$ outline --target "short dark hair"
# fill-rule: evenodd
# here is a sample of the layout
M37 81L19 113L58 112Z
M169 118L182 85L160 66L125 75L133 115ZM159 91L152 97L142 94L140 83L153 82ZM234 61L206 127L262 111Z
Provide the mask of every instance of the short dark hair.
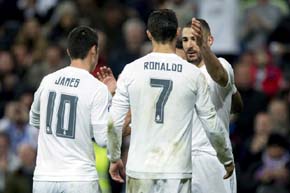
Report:
M176 34L178 26L178 21L176 15L173 10L165 9L161 9L159 10L153 11L150 15L148 19L147 26L148 29L155 41L163 43L169 42L173 40L176 36Z
M210 36L211 32L209 25L205 20L200 18L196 18L196 20L198 20L201 24L202 29L206 31L205 32L209 34ZM184 27L189 28L187 27L191 27L192 23L192 21L189 21L189 23L188 21Z
M181 49L183 49L182 40L182 38L180 37L178 37L176 43L176 48Z
M74 59L83 59L87 56L88 52L92 46L94 46L98 47L98 36L96 31L91 28L87 26L80 26L75 28L69 33L68 38L68 50L71 58Z

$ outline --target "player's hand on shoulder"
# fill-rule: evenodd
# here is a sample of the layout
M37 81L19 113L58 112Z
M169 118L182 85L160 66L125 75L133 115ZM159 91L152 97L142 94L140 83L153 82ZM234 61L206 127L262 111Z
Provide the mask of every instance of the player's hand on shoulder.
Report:
M124 183L125 173L125 169L123 163L121 159L117 160L116 162L112 162L110 163L110 167L109 172L113 180L118 181L116 182Z
M112 95L115 93L116 87L116 80L113 74L111 69L108 67L104 66L100 68L100 72L97 72L97 78L107 86L109 90Z
M231 177L234 171L235 167L235 166L234 162L231 162L231 163L224 165L226 172L225 177L224 175L223 179L227 179Z

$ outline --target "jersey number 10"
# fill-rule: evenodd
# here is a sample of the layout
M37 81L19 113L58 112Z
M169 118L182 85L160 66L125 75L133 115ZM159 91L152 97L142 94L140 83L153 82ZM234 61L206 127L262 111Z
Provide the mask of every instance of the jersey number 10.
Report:
M74 139L75 137L76 114L77 103L78 101L78 97L64 94L60 94L60 103L57 112L57 113L56 136L65 138L69 138ZM52 134L52 120L53 116L55 99L57 94L53 91L49 93L48 103L47 106L46 127L46 133L48 134Z

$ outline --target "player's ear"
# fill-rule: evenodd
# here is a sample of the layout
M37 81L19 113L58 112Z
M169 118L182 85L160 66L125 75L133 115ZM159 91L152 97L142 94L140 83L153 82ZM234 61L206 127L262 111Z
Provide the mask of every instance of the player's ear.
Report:
M152 35L149 30L146 30L146 33L149 40L152 41L153 38Z
M181 34L181 28L179 27L177 28L176 37L179 37Z
M214 37L211 35L209 35L208 38L208 43L211 47L214 41Z
M70 54L69 49L66 49L66 51L69 57L71 58Z
M98 58L99 56L99 47L97 47L95 46L96 57Z
M90 53L95 54L97 54L97 49L98 49L94 44L90 49Z

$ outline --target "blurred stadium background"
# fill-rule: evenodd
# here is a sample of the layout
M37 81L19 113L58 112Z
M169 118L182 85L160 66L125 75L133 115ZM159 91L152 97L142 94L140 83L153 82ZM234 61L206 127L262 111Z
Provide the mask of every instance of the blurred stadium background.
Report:
M32 179L37 145L37 131L28 125L28 115L34 92L38 86L43 76L69 64L69 60L66 54L66 38L70 30L79 25L88 25L98 30L100 41L100 54L99 63L93 74L97 72L100 66L110 66L116 78L127 63L149 52L151 48L145 33L147 17L152 9L163 8L170 8L176 12L181 27L193 17L199 17L205 19L209 22L215 42L212 48L217 55L226 58L233 66L235 73L235 81L244 101L244 109L242 113L231 116L230 134L235 157L238 182L238 193L290 193L290 170L289 141L290 137L289 114L290 95L289 91L290 69L290 0L118 0L0 0L0 157L0 193L31 193ZM124 191L124 187L110 181L108 174L108 162L105 149L96 147L97 162L101 185L104 193L119 193ZM124 153L123 159L126 160L126 153L130 141L126 137L123 149Z

